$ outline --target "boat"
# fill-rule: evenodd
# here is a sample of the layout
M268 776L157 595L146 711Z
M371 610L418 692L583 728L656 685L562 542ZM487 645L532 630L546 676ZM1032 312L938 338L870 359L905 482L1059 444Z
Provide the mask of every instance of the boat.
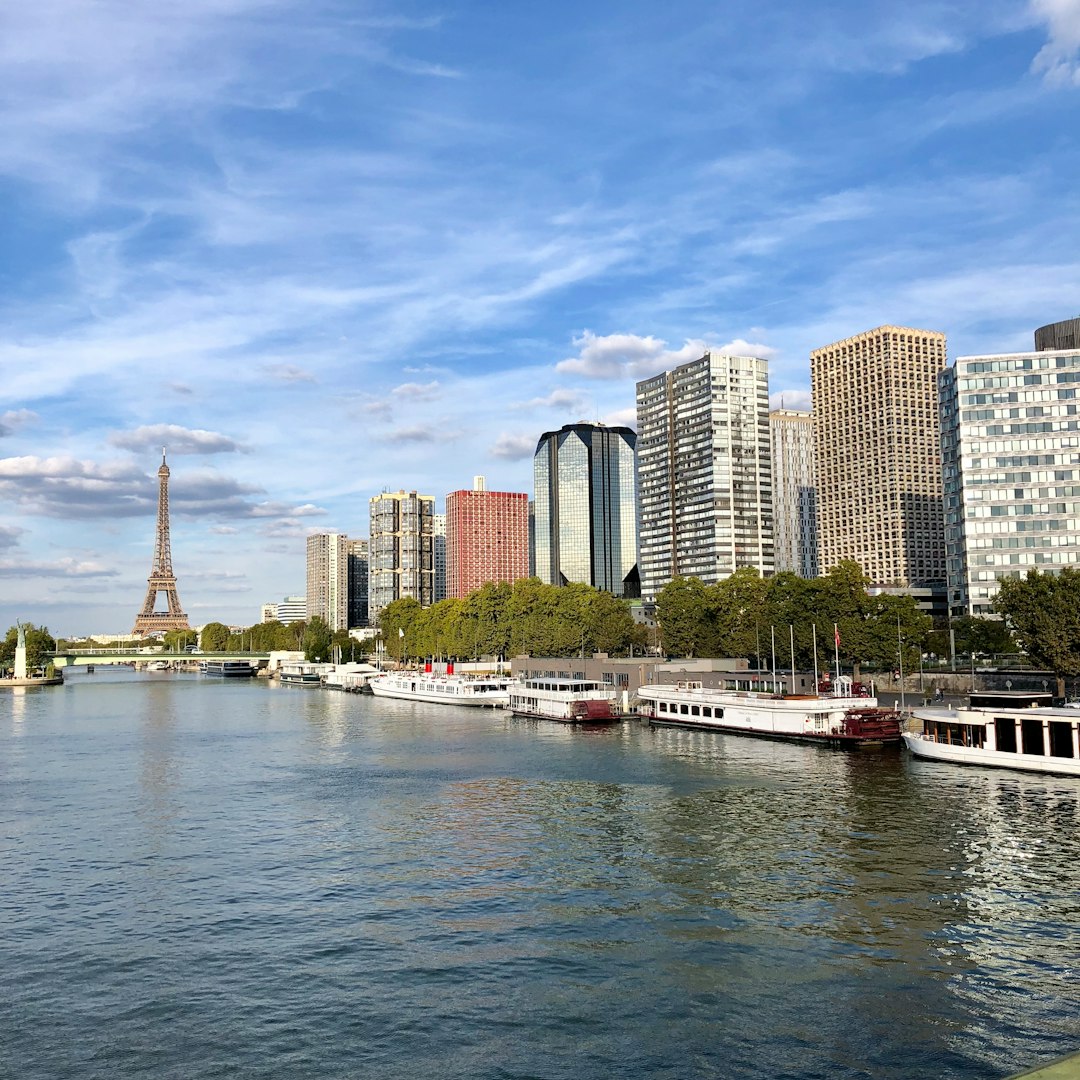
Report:
M851 678L843 676L835 680L829 694L803 695L785 695L705 687L699 682L642 685L638 690L639 712L653 725L694 728L836 747L855 748L864 746L899 745L901 736L900 715L897 710L878 706L876 698L855 695Z
M320 686L322 677L323 665L303 663L283 663L279 670L279 679L282 684L309 686Z
M368 685L374 696L455 705L491 707L506 707L509 703L509 689L511 680L506 676L469 675L453 673L439 674L431 672L403 671L382 674L370 679Z
M904 732L904 745L916 758L1068 776L1080 776L1080 718L1075 708L1051 706L1049 694L1014 692L972 695L967 706L916 708L911 715L920 723L920 730Z
M617 722L623 718L617 700L617 691L612 687L591 680L553 677L526 678L511 684L509 691L509 708L515 716L554 720L565 723L605 724Z
M355 693L362 693L369 692L369 685L370 680L380 674L380 669L364 663L350 663L339 665L325 673L322 677L322 685L328 689L332 689Z
M249 677L255 675L256 669L249 661L241 660L204 660L199 663L199 670L205 674L226 677Z
M150 661L146 666L146 670L151 671L164 671L169 670L170 665L167 661L161 660Z

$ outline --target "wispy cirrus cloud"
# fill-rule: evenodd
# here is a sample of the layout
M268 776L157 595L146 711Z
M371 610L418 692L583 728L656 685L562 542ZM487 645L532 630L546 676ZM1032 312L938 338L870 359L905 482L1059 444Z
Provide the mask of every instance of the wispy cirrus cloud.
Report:
M17 410L10 410L0 414L0 438L9 436L38 419L38 414L28 409L21 409Z
M538 436L501 433L491 448L489 452L493 458L515 461L533 457L538 441Z
M51 562L22 561L6 559L0 559L0 576L25 579L54 578L112 578L118 576L118 571L99 562L91 560L82 560L72 557L67 557Z

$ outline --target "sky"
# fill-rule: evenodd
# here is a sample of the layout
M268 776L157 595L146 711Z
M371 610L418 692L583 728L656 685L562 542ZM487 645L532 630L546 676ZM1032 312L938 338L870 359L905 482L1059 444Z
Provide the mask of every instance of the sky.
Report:
M415 489L438 500L484 474L489 489L532 492L531 458L540 434L582 419L634 425L635 381L717 349L769 358L771 402L809 408L809 351L887 322L946 332L950 357L1030 349L1035 327L1080 314L1080 0L710 1L368 3L364 0L188 0L175 6L115 0L38 0L0 8L0 630L20 618L66 635L131 631L152 567L160 447L169 448L172 557L181 601L192 622L256 623L262 603L305 592L305 536L316 530L368 535L368 499L382 490Z

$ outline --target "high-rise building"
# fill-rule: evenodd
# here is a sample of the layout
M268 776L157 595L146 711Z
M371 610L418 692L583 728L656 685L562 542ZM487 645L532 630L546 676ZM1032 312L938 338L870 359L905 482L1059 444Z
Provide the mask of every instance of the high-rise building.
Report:
M875 586L944 588L945 570L937 379L946 362L946 338L940 332L885 325L811 352L811 376L817 485L819 568L823 574L843 560L854 560Z
M767 361L758 358L734 356L712 351L698 359L637 383L639 521L638 528L642 598L651 603L666 583L679 576L692 576L713 584L743 567L755 567L765 576L774 571L771 465Z
M348 541L347 548L348 570L348 592L349 628L368 626L369 550L369 543L367 539L356 538Z
M1035 330L1035 351L1060 350L1069 350L1080 349L1080 316L1047 325Z
M777 572L789 571L805 578L817 577L816 475L813 440L813 415L809 412L779 409L769 413L771 442L775 568Z
M395 600L411 596L426 607L434 603L434 556L433 531L434 497L401 490L393 493L385 492L370 499L369 590L369 619L372 625L377 625L383 608Z
M277 617L277 604L272 602L261 605L260 622L265 623L275 621Z
M541 435L534 456L535 556L537 577L550 584L584 583L622 597L638 597L640 590L636 556L635 433L628 428L581 422Z
M299 620L306 620L307 614L307 605L306 596L286 596L282 602L270 602L262 605L262 622L280 621L285 624Z
M491 582L511 583L529 576L528 553L528 497L526 493L487 491L483 476L474 477L473 490L459 490L449 493L446 498L447 597L461 598Z
M432 542L434 575L433 580L433 603L437 603L447 598L447 521L446 514L434 513L432 517Z
M1002 578L1021 576L1032 568L1050 572L1080 565L1080 405L1076 396L1080 382L1080 344L1075 348L1003 355L961 357L940 376L949 613L953 616L993 614L993 602Z
M336 533L313 534L307 538L306 611L308 618L321 617L332 631L348 629L348 539L345 535Z

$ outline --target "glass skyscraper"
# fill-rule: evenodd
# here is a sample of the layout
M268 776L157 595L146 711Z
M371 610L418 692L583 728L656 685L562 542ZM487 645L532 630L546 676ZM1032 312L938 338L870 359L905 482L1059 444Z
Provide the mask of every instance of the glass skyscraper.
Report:
M640 595L636 546L635 433L628 428L578 422L541 435L534 457L535 571L540 580L550 584L585 583L620 597L635 598Z

